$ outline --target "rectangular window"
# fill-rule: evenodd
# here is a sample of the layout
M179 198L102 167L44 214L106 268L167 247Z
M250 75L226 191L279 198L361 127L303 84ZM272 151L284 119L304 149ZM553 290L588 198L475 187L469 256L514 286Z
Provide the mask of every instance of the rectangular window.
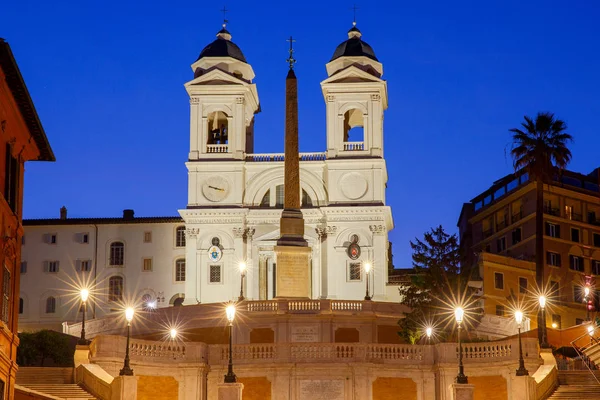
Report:
M571 255L569 256L570 262L570 269L580 272L583 272L583 258L581 257Z
M596 260L592 260L592 274L596 275L600 275L600 261Z
M181 226L176 228L176 247L185 247L186 245L186 233L185 226Z
M220 283L222 282L221 269L221 265L210 265L209 270L209 282L212 283Z
M4 196L12 211L16 213L17 212L18 194L19 185L20 165L18 159L13 156L12 145L7 143L6 145L5 164L5 185Z
M570 220L574 219L573 218L573 210L572 206L565 205L565 217Z
M0 381L0 400L4 400L5 383L1 378Z
M593 245L596 247L600 247L600 234L596 233L594 233L593 236Z
M494 274L494 285L495 289L503 290L504 288L504 279L503 281L504 276L502 273L496 272Z
M580 241L580 230L576 228L571 228L571 241L579 243Z
M5 266L3 270L2 289L2 303L1 316L1 320L7 324L9 323L10 306L11 290L11 276L10 271Z
M547 264L552 266L559 267L561 266L561 259L560 254L552 252L547 252Z
M518 243L522 240L522 230L521 228L517 228L512 231L512 245L514 245Z
M186 263L185 259L177 259L175 265L176 269L175 270L175 281L178 282L185 282L186 278Z
M276 203L276 207L278 208L282 208L284 205L284 187L283 185L279 185L277 186L276 187L276 199L275 197Z
M144 258L143 261L143 271L147 272L148 271L152 271L152 259L150 258Z
M502 305L496 305L496 315L499 316L503 317L505 314L505 307Z
M550 296L555 299L558 299L560 296L560 286L559 282L555 281L550 281Z
M505 250L506 250L506 238L504 237L500 237L502 238L497 239L497 252L501 252Z
M561 329L561 316L557 314L553 314L552 317L552 326L556 325L556 329Z
M44 272L54 273L58 273L59 271L59 261L45 261L44 264Z
M54 233L43 234L43 241L48 244L56 244L57 242L57 235L58 234Z
M485 252L491 253L491 243L487 243L485 246Z
M546 227L545 232L546 230L546 235L552 237L556 238L560 238L560 226L552 223L546 222Z
M144 232L144 243L151 243L152 241L152 232L150 231L146 231L148 232Z
M20 265L20 273L23 274L27 273L27 261L22 261Z
M91 260L77 260L76 269L77 271L82 272L87 272L91 271Z
M361 267L361 263L350 263L349 265L348 278L349 281L360 281L361 279L361 273L362 269Z
M576 302L583 302L584 300L584 295L583 288L577 285L576 285L574 286L573 287L573 301Z
M519 293L523 293L521 294L527 293L528 283L528 279L524 277L519 277Z

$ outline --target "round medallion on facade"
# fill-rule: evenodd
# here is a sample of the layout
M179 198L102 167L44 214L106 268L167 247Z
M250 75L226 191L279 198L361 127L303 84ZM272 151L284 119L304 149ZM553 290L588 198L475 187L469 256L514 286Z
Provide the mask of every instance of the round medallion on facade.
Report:
M217 246L211 246L208 251L208 256L210 261L214 262L218 262L221 259L222 255L222 250Z
M340 180L340 185L342 193L349 199L354 200L358 199L364 196L367 191L368 187L368 183L364 176L356 172L351 172L342 176Z
M351 243L348 247L348 255L350 259L355 260L359 258L361 253L361 249L359 245L356 243Z
M213 202L218 202L224 199L228 195L229 191L229 182L225 178L218 176L214 176L206 179L202 185L202 192L206 199Z

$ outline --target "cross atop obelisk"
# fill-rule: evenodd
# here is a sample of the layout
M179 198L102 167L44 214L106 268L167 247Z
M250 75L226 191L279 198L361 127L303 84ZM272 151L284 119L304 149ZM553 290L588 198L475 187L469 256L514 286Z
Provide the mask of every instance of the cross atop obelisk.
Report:
M311 274L309 260L311 251L304 237L304 224L303 215L301 211L299 150L297 81L293 66L296 61L293 56L294 51L292 46L294 39L290 37L290 46L288 62L289 68L286 79L285 150L284 175L284 208L280 221L280 237L275 248L277 266L276 275L276 297L285 298L311 298Z

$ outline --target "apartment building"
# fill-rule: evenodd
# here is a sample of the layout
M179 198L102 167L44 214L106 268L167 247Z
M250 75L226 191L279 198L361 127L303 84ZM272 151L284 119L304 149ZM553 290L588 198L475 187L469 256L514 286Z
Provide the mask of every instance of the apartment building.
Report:
M531 298L537 289L535 279L535 246L536 184L524 170L495 181L492 186L463 206L458 223L461 246L465 257L465 263L478 266L483 306L487 314L506 315L510 302ZM544 274L545 290L550 293L546 322L549 327L563 328L583 322L587 317L587 313L583 290L586 284L593 286L600 271L600 167L586 175L566 170L554 177L552 183L544 186L544 245L545 257ZM590 306L598 305L597 295L592 298ZM531 327L536 327L534 318Z

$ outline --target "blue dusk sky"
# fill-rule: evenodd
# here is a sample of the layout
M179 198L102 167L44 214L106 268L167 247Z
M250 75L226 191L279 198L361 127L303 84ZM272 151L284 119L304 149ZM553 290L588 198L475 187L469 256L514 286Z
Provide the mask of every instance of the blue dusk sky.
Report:
M587 174L600 165L600 133L595 123L600 113L600 25L598 21L600 3L593 1L423 1L415 2L358 2L357 25L383 65L390 95L384 125L385 153L389 175L386 203L392 207L395 227L390 234L397 268L411 267L410 241L439 223L454 233L461 206L512 170L509 129L518 126L525 115L550 110L566 122L574 139L570 169ZM183 84L193 78L190 66L222 26L221 4L213 2L167 1L6 1L1 10L0 36L10 43L57 159L55 163L30 162L26 165L24 218L58 218L60 206L67 205L70 217L118 217L124 208L133 208L137 216L174 215L187 204L187 173L184 165L189 150L189 102ZM287 37L294 35L299 86L300 149L304 152L325 150L325 105L319 83L326 78L325 66L338 44L345 40L352 21L352 2L307 0L299 2L227 1L229 30L254 70L262 109L255 119L255 152L283 152L285 78L287 71Z

